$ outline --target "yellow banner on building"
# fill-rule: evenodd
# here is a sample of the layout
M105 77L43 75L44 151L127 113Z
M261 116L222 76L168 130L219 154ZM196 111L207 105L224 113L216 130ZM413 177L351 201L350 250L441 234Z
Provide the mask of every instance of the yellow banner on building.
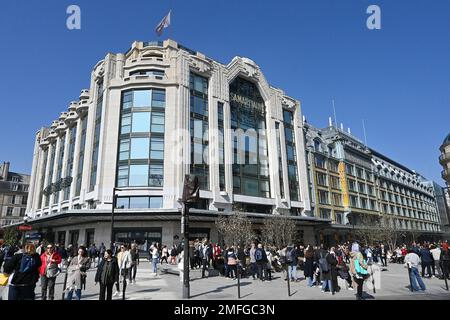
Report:
M341 161L339 164L338 168L340 179L340 184L342 193L343 201L343 205L345 209L349 208L349 195L347 182L345 168L345 163Z

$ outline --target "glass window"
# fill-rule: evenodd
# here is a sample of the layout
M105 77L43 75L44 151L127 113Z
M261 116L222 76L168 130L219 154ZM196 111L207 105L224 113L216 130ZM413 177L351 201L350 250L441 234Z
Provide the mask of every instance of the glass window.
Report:
M163 180L164 174L163 165L161 164L151 164L150 167L149 186L154 187L159 187L163 186Z
M283 110L283 121L288 124L293 125L293 117L292 112L285 110Z
M258 180L254 179L244 178L243 182L243 186L244 190L243 189L244 194L251 196L257 196L259 195L258 184Z
M126 134L130 133L131 127L131 114L130 113L122 115L121 128L121 134Z
M154 133L164 133L165 114L160 112L152 112L151 119L151 132Z
M136 90L138 91L134 91L133 107L135 108L146 107L150 107L151 103L151 90Z
M152 101L152 106L155 107L165 107L165 98L166 100L165 94L165 90L159 90L155 89L153 90Z
M129 208L129 198L127 197L116 198L116 208L119 209L125 209Z
M123 99L122 108L124 109L128 109L132 107L133 99L133 91L128 91L123 94Z
M138 112L132 114L132 132L149 132L150 126L150 112Z
M128 186L128 166L120 166L118 172L118 186L121 187Z
M143 208L148 208L149 206L149 197L130 197L130 209Z
M150 208L162 208L163 204L163 197L150 197Z
M121 140L120 144L119 155L119 160L128 160L129 158L130 144L130 140L128 139L123 139L125 140Z
M149 166L147 165L130 165L129 182L129 186L148 186L148 182Z
M163 160L164 158L164 139L160 138L151 138L151 149L150 158L154 160Z
M149 157L149 146L150 142L149 138L132 138L131 141L131 149L130 158L133 159L148 159Z

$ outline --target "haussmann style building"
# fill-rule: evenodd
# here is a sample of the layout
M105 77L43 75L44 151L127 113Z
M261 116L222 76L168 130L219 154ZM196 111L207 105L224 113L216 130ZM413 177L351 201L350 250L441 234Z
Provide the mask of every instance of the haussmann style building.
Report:
M28 196L28 191L30 180L30 175L10 171L10 162L3 162L0 166L0 226L5 226L17 223L22 222L25 216ZM3 233L0 228L0 239Z

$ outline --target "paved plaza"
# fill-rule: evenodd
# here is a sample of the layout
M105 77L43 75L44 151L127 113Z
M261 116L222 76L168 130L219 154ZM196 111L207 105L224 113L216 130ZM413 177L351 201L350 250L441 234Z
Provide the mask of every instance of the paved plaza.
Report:
M369 300L388 300L411 299L432 300L441 299L450 300L450 292L445 290L445 282L436 278L424 279L427 288L427 292L410 292L407 270L400 264L391 264L386 268L381 269L378 265L373 267L376 281L375 285L376 293L374 293L371 278L364 284L364 297ZM273 273L273 280L264 282L250 278L242 278L241 283L241 300L267 300L271 299L280 300L320 300L324 299L341 300L354 300L356 291L347 290L343 285L341 291L333 295L329 293L322 293L320 287L307 287L306 282L303 276L303 271L299 271L300 282L291 282L291 296L288 296L287 284L282 273ZM159 271L164 271L155 276L151 271L150 262L141 259L137 275L136 284L127 284L126 300L166 300L181 299L181 285L177 267L165 265ZM191 299L200 300L220 299L234 300L238 298L237 281L218 276L212 276L208 278L202 279L200 269L191 272ZM95 268L91 268L88 272L86 289L82 294L82 300L98 300L99 286L94 284ZM60 300L62 296L64 273L58 276L55 292L55 299ZM40 288L39 283L36 289L36 299L40 301ZM121 299L121 295L112 299Z

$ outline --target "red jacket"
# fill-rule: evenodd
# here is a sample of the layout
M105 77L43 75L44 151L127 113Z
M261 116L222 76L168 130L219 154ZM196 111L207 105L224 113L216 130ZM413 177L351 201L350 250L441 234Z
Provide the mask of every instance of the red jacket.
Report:
M46 275L47 262L47 258L48 256L46 252L42 254L40 258L41 258L41 265L39 269L39 274L42 275ZM62 260L61 255L56 252L54 252L51 257L51 258L55 261L51 263L60 264Z

